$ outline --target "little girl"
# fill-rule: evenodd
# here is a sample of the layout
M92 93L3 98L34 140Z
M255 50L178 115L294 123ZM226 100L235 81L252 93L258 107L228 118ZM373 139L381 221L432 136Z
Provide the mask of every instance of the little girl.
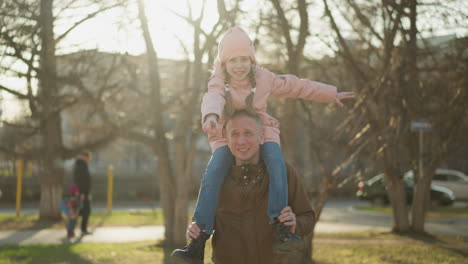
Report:
M255 52L252 42L244 30L239 27L234 27L226 31L218 44L218 56L215 62L214 72L208 84L208 92L204 95L201 107L203 129L208 135L208 139L213 153L202 180L197 204L193 219L202 231L198 237L190 242L184 249L175 250L171 256L174 263L203 263L203 254L205 242L213 232L214 219L218 201L219 191L231 167L233 159L222 130L226 119L234 110L245 109L254 112L261 118L263 125L264 143L261 147L261 157L267 169L269 177L268 215L270 219L270 223L275 225L277 237L280 241L276 242L274 251L285 252L301 248L303 244L302 238L292 234L277 219L282 209L288 205L288 199L287 172L280 148L279 121L267 114L267 101L270 95L285 98L291 97L322 102L334 102L342 106L341 100L354 97L352 92L337 93L335 87L321 83L299 78L293 75L275 75L266 69L256 65ZM278 236L278 231L283 233Z
M81 205L79 197L79 190L77 185L76 184L72 184L69 188L69 193L70 195L65 199L61 201L61 209L64 213L66 215L67 221L67 238L70 239L74 237L75 237L75 235L74 231L79 215L79 211L81 207Z

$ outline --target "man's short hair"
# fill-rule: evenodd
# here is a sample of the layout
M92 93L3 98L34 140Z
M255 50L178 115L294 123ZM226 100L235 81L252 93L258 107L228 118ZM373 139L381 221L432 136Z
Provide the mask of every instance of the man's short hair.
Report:
M84 157L90 157L90 152L88 151L82 151L79 156Z
M227 128L227 126L230 122L233 119L237 117L243 116L248 117L254 120L257 124L260 131L262 131L263 124L260 118L257 114L250 111L248 111L244 109L240 110L238 110L234 111L231 115L226 118L227 120L225 124L225 128Z

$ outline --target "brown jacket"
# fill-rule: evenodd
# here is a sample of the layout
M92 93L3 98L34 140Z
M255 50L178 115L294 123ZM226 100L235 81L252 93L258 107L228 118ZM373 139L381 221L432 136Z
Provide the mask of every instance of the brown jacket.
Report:
M212 261L216 264L266 264L287 263L287 255L273 255L272 248L275 239L274 226L268 223L269 219L267 213L269 178L263 163L257 165L233 166L221 189L215 221L215 232L212 239L213 251ZM303 237L311 232L311 228L314 220L314 212L305 191L298 178L296 170L291 166L287 164L288 176L288 194L289 204L296 216L296 234Z

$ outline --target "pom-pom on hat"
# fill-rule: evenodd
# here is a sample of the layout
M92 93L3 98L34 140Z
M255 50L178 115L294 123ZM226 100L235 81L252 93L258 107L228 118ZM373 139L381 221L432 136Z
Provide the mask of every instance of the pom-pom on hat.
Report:
M220 41L218 45L218 59L223 67L227 61L233 57L238 56L248 56L251 60L253 64L256 64L255 53L254 47L252 41L244 30L237 26L229 29L225 32Z
M71 184L73 185L70 185L69 189L69 193L72 195L74 195L79 192L79 189L77 185L75 184Z

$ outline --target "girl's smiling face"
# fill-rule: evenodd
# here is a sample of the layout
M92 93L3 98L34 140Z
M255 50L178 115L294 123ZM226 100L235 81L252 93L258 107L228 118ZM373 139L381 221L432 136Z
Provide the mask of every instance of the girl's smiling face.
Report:
M240 81L247 79L248 76L251 70L252 63L251 62L250 58L247 56L235 56L231 58L226 62L226 70L229 75L233 80Z

